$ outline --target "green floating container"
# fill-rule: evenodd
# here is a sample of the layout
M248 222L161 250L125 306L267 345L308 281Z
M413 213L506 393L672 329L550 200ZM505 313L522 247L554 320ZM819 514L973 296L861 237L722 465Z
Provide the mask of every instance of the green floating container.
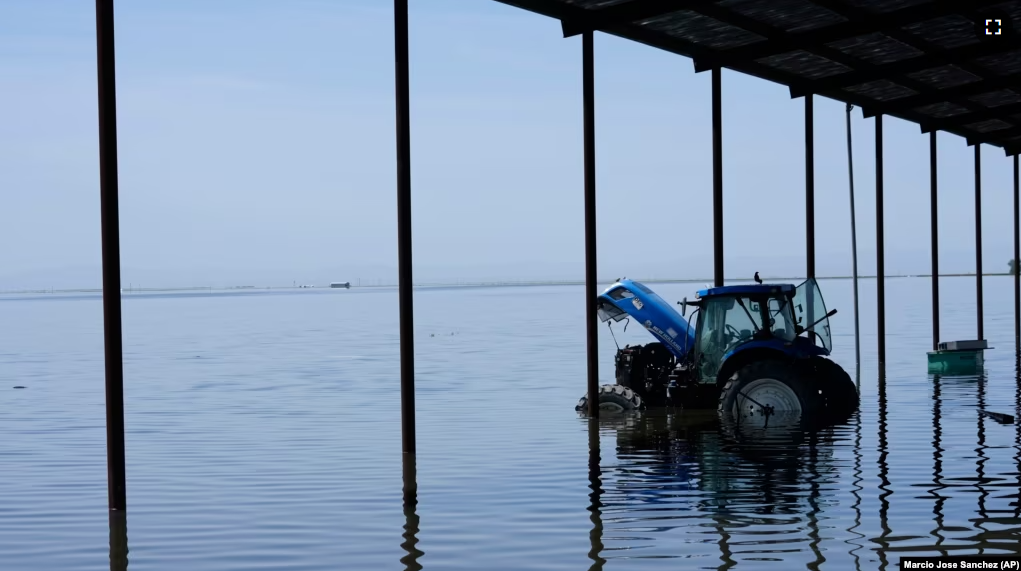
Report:
M928 372L935 374L972 374L981 372L984 367L984 350L989 348L986 340L975 340L973 341L956 341L939 343L937 351L928 352Z

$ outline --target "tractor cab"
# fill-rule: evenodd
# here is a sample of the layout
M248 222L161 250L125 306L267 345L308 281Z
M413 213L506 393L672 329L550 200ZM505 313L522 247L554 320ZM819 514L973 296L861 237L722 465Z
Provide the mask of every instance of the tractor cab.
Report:
M758 352L772 351L801 358L829 354L830 340L827 320L825 333L811 338L801 336L811 324L811 315L818 312L825 317L826 311L815 280L809 280L797 287L791 284L762 284L715 287L698 291L695 302L684 302L697 308L696 338L692 357L698 383L717 383L725 363L739 352L757 348ZM807 316L805 308L807 297L818 301L818 306L808 305ZM821 323L809 330L814 331Z

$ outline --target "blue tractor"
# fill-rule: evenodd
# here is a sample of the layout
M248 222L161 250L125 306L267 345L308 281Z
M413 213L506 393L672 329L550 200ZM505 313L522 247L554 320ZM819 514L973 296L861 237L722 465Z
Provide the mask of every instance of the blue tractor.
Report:
M758 284L716 287L699 290L694 301L680 301L681 312L646 286L630 279L620 279L597 297L598 318L610 324L631 318L644 326L658 341L618 349L616 356L616 384L602 385L597 396L601 410L620 411L659 407L677 407L687 409L712 409L738 417L768 415L784 412L822 419L849 416L859 405L858 391L847 373L829 358L832 347L829 319L837 310L827 311L816 279L810 279L801 284ZM578 403L577 410L587 410L588 394ZM688 307L695 310L690 319L694 326L686 319Z

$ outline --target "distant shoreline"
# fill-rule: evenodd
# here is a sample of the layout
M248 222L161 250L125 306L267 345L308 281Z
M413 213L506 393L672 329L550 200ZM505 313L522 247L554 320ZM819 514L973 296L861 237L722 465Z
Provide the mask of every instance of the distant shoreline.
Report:
M219 287L206 286L145 288L137 287L122 288L122 294L141 293L159 293L214 292L223 293L243 291L318 290L343 289L348 288L331 288L327 286L253 286L247 285ZM414 284L414 288L499 287L572 286L585 285L584 280L523 280L521 281L474 281L426 282ZM69 288L65 289L42 289L0 290L0 295L102 293L102 288ZM671 278L637 279L645 283L712 283L712 278L689 279ZM397 283L378 283L374 284L358 285L352 284L350 289L376 289L397 287ZM766 282L801 282L805 277L765 277ZM899 274L886 276L887 279L896 278L932 278L931 274ZM976 277L975 273L957 273L953 274L941 274L940 278L963 277ZM850 280L853 276L818 276L818 280ZM983 273L983 277L1012 276L1007 272L999 273ZM876 275L860 275L858 279L876 279ZM726 279L730 282L746 282L751 280ZM611 283L615 280L599 280L600 283Z

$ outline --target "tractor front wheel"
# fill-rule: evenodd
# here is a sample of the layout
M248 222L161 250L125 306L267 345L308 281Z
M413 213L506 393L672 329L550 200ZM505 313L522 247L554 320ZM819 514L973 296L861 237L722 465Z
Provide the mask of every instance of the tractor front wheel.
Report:
M625 412L639 410L645 408L641 398L635 391L630 388L615 384L607 384L601 386L597 395L600 410L610 412ZM581 412L587 412L589 404L589 397L587 394L581 398L576 407L576 411Z
M818 391L812 391L810 386L795 367L779 361L766 360L748 364L737 371L725 384L721 391L718 403L719 413L732 414L736 417L765 416L777 413L792 413L811 414L817 411L819 404Z

